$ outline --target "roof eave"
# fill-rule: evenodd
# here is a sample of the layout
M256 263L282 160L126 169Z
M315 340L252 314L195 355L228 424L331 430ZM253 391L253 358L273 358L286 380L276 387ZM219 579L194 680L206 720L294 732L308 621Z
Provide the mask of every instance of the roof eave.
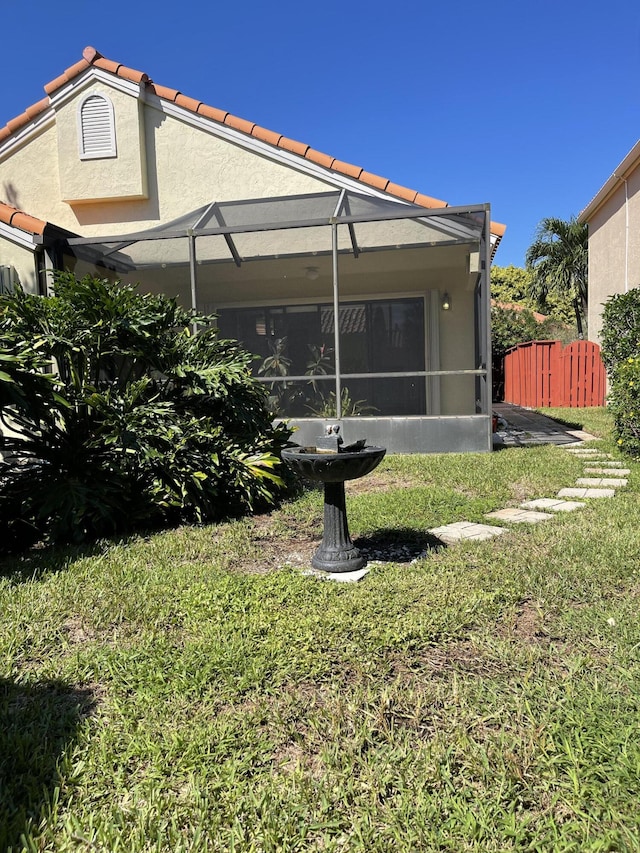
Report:
M587 223L606 202L620 185L623 184L630 174L637 166L640 161L640 139L630 151L586 207L582 210L578 216L578 221L582 223Z

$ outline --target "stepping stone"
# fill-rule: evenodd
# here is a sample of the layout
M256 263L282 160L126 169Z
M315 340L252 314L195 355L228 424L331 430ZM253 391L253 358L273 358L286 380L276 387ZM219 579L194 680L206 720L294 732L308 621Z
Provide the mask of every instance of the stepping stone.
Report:
M472 540L475 541L482 541L500 535L505 532L505 528L489 525L462 521L427 530L428 532L447 544L453 544L462 541Z
M557 494L558 497L563 498L610 498L615 496L615 490L606 488L562 488Z
M571 447L567 448L567 452L577 455L583 455L602 454L603 452L595 448L576 448Z
M554 516L547 513L538 512L526 509L516 508L507 508L488 513L485 517L513 523L536 523L550 519Z
M625 463L620 461L600 460L594 460L588 459L583 461L588 464L596 464L600 466L605 466L608 468L614 468L618 469L624 467Z
M603 467L585 467L585 473L590 474L605 474L618 476L622 477L631 473L631 469L621 468L614 468L614 469Z
M557 498L550 499L544 498L523 502L520 506L526 509L545 509L554 512L568 512L576 510L585 506L583 502L558 500Z
M576 486L601 487L622 487L627 485L628 481L627 479L619 478L578 478L576 482Z

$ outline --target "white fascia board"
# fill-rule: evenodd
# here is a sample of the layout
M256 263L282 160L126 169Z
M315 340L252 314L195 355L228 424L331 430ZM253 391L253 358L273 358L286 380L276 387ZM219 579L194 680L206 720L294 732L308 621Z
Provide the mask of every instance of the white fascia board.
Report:
M34 137L55 122L55 110L84 89L98 82L112 88L126 93L138 99L141 97L141 85L123 79L97 68L91 67L77 78L67 84L50 96L50 107L0 145L0 161L9 156L18 148L26 144Z
M49 108L39 115L33 120L20 129L0 145L0 161L8 157L17 149L28 143L31 139L39 134L45 129L54 124L55 116L53 109Z
M408 205L406 201L366 185L356 180L327 169L303 157L271 145L228 126L214 121L152 94L145 93L144 100L149 106L218 138L228 141L255 153L307 174L339 189L347 189L365 195L382 199L395 201L400 205Z
M40 241L39 236L33 235L2 222L0 222L0 237L8 240L32 251L35 252L36 246Z
M137 98L141 96L141 85L95 67L91 66L87 70L51 95L50 102L55 109L65 103L84 89L96 83L101 83L108 87L125 93Z
M618 166L596 194L578 216L578 221L582 223L587 223L597 211L609 198L619 185L623 184L630 174L636 167L640 159L640 141L638 141Z

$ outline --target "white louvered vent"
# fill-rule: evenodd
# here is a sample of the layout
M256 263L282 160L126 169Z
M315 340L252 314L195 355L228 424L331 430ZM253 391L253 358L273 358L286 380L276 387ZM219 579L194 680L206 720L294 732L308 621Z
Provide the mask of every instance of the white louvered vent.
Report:
M78 117L80 149L80 159L91 159L111 157L116 157L116 146L114 116L113 106L110 100L102 95L90 94L80 104Z

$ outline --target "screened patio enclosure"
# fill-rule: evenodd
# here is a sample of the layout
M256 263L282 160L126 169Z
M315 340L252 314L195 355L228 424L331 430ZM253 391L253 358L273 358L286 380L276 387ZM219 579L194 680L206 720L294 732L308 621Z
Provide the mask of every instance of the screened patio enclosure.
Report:
M311 444L326 422L341 421L346 440L364 437L395 452L491 450L490 397L489 270L491 243L489 205L433 209L340 189L315 194L211 203L162 226L137 233L68 239L63 250L63 266L81 276L87 272L140 284L141 290L176 296L183 305L216 315L222 337L238 339L255 355L254 373L267 387L274 417L287 418L298 428L295 440Z

